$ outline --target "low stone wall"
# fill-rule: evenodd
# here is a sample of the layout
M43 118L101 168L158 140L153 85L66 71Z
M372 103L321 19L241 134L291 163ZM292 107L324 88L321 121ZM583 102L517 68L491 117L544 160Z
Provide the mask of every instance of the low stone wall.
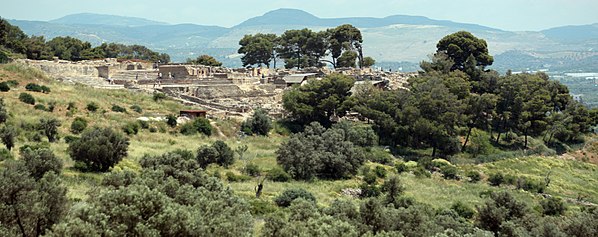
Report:
M51 77L57 78L70 77L84 77L95 78L99 77L99 71L95 65L85 64L72 62L62 61L30 60L20 59L14 61L28 66L39 69L47 74Z

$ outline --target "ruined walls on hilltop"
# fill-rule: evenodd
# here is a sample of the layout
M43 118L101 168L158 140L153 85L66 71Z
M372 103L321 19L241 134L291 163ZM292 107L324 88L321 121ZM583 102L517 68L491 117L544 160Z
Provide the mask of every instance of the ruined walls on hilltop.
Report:
M39 69L44 72L49 76L54 78L77 77L83 77L96 78L100 75L96 65L78 63L63 61L47 61L19 59L15 62Z

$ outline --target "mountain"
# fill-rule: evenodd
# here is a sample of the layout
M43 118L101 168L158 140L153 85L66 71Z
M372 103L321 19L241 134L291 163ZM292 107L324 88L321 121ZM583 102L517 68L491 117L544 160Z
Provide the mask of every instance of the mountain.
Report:
M399 67L411 68L434 52L437 42L446 35L462 30L469 31L488 42L490 53L496 56L494 68L501 70L520 68L551 68L565 71L569 65L581 71L587 64L584 60L593 59L598 48L598 24L581 26L566 26L537 31L512 32L480 25L433 19L421 16L394 15L382 18L367 17L321 18L301 10L291 9L278 9L247 20L231 28L190 24L173 25L140 18L93 14L76 14L47 22L15 20L10 20L11 24L19 26L24 32L34 35L42 35L49 39L58 36L70 36L89 41L95 45L105 42L116 42L128 44L141 44L158 51L170 54L173 60L180 61L203 54L210 54L220 60L227 66L236 67L241 65L240 57L237 53L238 42L245 34L266 33L282 34L285 30L307 28L318 31L344 24L351 24L361 29L364 40L364 53L375 58L381 65L395 69L392 65L410 65Z
M136 26L159 25L167 25L167 23L149 20L143 18L119 16L102 14L85 13L75 14L65 16L48 22L57 24L61 24L96 25L101 25L124 26L134 27Z

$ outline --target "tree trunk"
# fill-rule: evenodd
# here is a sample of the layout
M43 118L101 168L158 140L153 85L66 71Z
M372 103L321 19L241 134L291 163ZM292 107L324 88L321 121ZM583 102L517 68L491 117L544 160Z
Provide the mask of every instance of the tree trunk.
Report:
M467 134L464 144L462 146L461 151L465 151L464 150L467 144L471 133L473 128L471 127L470 127Z
M524 136L524 141L525 139L524 145L524 149L527 149L528 140L527 129L525 129Z
M434 145L433 148L432 157L435 157L436 153L436 145Z

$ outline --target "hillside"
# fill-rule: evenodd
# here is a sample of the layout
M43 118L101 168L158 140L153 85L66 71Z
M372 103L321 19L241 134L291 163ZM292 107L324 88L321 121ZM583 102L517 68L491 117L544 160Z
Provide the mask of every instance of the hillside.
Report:
M118 130L138 117L160 117L169 114L176 114L181 108L189 108L170 100L155 102L149 94L120 90L115 91L95 89L80 85L65 84L46 77L40 72L12 64L0 66L0 81L15 80L19 85L6 92L1 92L13 123L23 130L12 153L14 157L19 157L19 147L35 144L29 129L42 117L54 117L60 120L62 125L59 129L60 140L55 143L47 143L58 157L63 160L65 169L62 175L68 187L68 196L71 201L87 200L93 187L97 186L106 174L81 172L74 167L74 163L66 152L67 146L66 137L74 135L68 130L75 117L85 118L93 126L112 127ZM544 195L530 191L518 190L514 185L490 186L486 180L491 174L501 173L515 177L524 177L534 180L543 180L549 173L551 181L544 194L564 198L572 211L581 208L580 200L587 205L596 205L598 199L598 166L581 160L565 159L561 156L523 156L480 164L472 164L473 160L465 161L456 160L460 179L455 180L445 179L437 171L427 178L418 174L415 170L398 174L405 187L405 196L435 208L445 208L460 200L471 207L481 205L486 199L486 195L491 191L510 190L519 198L535 208ZM138 162L145 154L156 155L177 149L186 149L194 151L202 144L210 144L218 139L222 139L233 148L244 145L248 145L248 150L245 154L249 163L257 166L261 172L268 172L278 167L275 152L281 144L288 139L286 135L282 135L272 132L270 137L252 137L240 138L235 135L240 122L234 119L212 120L228 137L213 136L207 137L198 135L188 136L182 135L162 122L151 122L150 127L158 128L152 132L148 129L141 129L138 134L129 136L131 142L128 155L113 170L132 170L137 172L141 169ZM329 206L336 199L352 199L342 193L347 189L359 188L365 176L360 172L356 177L336 181L328 180L277 182L268 180L265 184L262 199L255 199L255 187L259 178L244 175L246 162L237 160L231 167L210 166L206 172L218 177L239 196L254 204L253 208L276 208L271 201L286 189L301 187L316 195L318 206ZM30 92L36 99L38 104L56 103L53 112L34 110L32 105L27 105L17 99L27 83L37 83L51 87L51 92L47 94ZM385 170L385 176L398 173L392 162L385 165L369 162L366 167ZM473 170L481 173L482 182L470 182L466 176L467 172ZM92 101L100 106L99 112L88 112L85 108ZM581 156L597 161L598 156L592 150L588 150ZM118 105L127 109L126 114L110 111L112 105ZM375 148L382 156L390 157L390 153L380 147ZM144 112L138 113L128 109L133 105L139 105ZM66 110L69 102L73 102L77 110ZM385 178L380 175L377 182L381 182ZM596 146L595 138L592 145Z
M266 33L281 33L290 29L310 28L314 30L320 30L344 24L352 24L361 29L364 39L364 52L386 66L398 62L418 63L432 53L436 43L445 35L461 30L469 31L487 40L491 54L498 55L510 51L524 51L529 54L552 52L588 52L598 47L598 29L595 25L558 27L539 32L510 32L474 24L468 24L442 20L435 20L420 16L395 15L383 18L362 17L352 18L320 18L304 11L293 9L278 9L247 20L231 28L187 24L179 25L169 25L144 19L88 14L74 15L48 22L41 22L18 20L10 20L11 24L15 24L28 34L42 35L49 39L58 36L71 36L89 41L96 45L105 42L116 42L128 44L140 44L171 55L172 59L179 62L197 55L209 54L214 56L230 67L237 67L241 65L239 58L236 54L238 42L245 34ZM551 56L545 57L535 57L527 61L522 61L519 67L528 68L535 67L537 60L562 60L565 67L558 67L554 64L546 64L559 71L571 69L565 65L576 64L575 59ZM501 70L513 59L517 60L521 58L510 58L507 54L495 62ZM570 70L594 70L582 64Z

